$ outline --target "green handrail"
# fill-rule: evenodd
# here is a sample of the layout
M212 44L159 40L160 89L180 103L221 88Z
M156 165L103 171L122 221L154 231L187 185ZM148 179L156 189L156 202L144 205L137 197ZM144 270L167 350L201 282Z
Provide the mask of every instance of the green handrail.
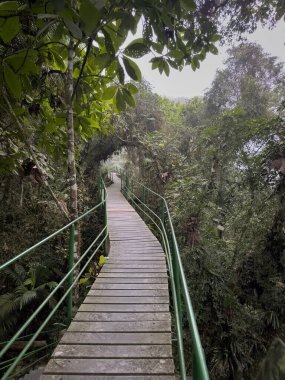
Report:
M121 188L123 193L130 202L142 212L143 216L151 220L157 228L162 240L162 244L166 255L168 267L173 298L173 304L177 335L179 359L180 373L181 380L186 380L186 371L184 353L183 333L182 324L181 295L187 312L188 321L192 339L192 372L193 380L208 380L210 379L202 346L193 308L189 292L186 278L173 225L167 202L164 197L137 181L133 178L129 179L127 173L120 173L122 183ZM161 203L160 208L161 215L160 216L149 207L146 203L146 192L150 193L159 198ZM134 185L135 183L141 191L142 199L135 194ZM169 231L167 233L167 226ZM131 182L131 188L129 185Z
M36 339L41 333L50 320L64 301L67 301L67 318L70 323L72 318L73 300L73 289L93 258L101 247L105 250L105 244L108 238L107 215L106 207L107 191L103 179L100 177L99 186L99 203L95 206L80 216L48 236L39 242L14 257L0 266L0 272L16 262L26 256L51 239L69 228L69 246L68 265L67 272L56 286L47 297L27 319L19 329L1 349L0 354L0 361L13 345L31 324L48 303L58 290L62 289L63 284L67 284L67 289L50 312L41 323L37 330L33 334L29 334L30 339L27 341L25 346L15 359L10 363L8 368L1 378L1 380L6 380L10 378L18 364L21 360L29 355L28 351ZM102 229L89 246L76 262L74 262L74 247L76 224L78 222L99 208L103 208L104 216ZM92 249L92 253L89 256L88 254ZM7 363L7 360L1 363Z

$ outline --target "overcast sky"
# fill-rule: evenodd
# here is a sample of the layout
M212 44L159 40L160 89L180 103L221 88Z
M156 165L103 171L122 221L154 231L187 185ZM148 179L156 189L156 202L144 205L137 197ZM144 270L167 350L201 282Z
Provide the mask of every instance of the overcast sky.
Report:
M230 46L219 47L219 55L208 54L206 58L201 64L200 69L193 72L189 66L185 67L182 72L172 69L168 78L165 74L160 75L158 70L151 70L151 64L147 61L151 58L145 57L138 60L143 76L146 80L152 84L154 92L166 97L185 97L189 98L195 96L200 96L204 94L205 89L209 87L214 78L216 70L223 67L223 62L227 56L226 51ZM273 30L263 29L261 27L254 33L252 35L248 35L248 40L250 41L259 43L264 49L264 50L272 55L279 57L281 61L285 62L285 23L283 21L278 23L277 27Z

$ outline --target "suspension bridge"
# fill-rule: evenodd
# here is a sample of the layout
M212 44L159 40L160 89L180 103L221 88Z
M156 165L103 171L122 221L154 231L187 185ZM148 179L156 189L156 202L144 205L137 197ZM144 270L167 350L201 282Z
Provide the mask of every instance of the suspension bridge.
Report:
M0 271L33 252L37 247L68 229L70 237L68 268L67 273L52 293L52 297L64 284L66 292L59 300L56 306L34 333L30 335L21 353L14 358L7 358L13 344L19 340L47 303L48 298L33 313L14 336L1 347L0 357L6 359L0 363L1 379L19 378L16 373L21 361L25 361L31 352L34 343L62 303L66 300L68 317L71 322L52 354L39 379L44 380L95 380L165 380L186 379L186 369L181 307L182 301L188 314L189 329L192 335L192 376L194 380L210 380L181 261L169 210L165 199L155 192L125 175L119 178L115 173L112 177L113 183L106 191L104 183L100 182L100 203L77 219L1 266ZM74 234L76 223L100 207L104 209L104 227L76 264L73 258ZM99 274L75 315L72 312L72 290L100 248L108 243L109 253ZM160 213L153 211L146 201L147 191L151 197L157 197L160 205ZM174 344L176 348L179 366L175 369L173 354ZM156 230L156 237L149 229L146 222L151 223Z

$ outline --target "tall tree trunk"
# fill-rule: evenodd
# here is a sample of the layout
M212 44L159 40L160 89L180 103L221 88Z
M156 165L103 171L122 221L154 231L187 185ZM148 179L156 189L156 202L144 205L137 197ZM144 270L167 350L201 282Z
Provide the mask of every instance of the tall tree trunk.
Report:
M74 38L70 35L70 39L68 51L68 63L66 83L66 94L67 116L67 126L68 148L68 178L70 190L70 196L69 211L72 220L78 216L77 188L76 168L75 161L75 138L74 134L73 111L72 99L73 89L73 67L74 45Z
M68 143L67 141L68 156L67 160L68 172L68 179L70 192L69 205L69 212L71 220L72 220L78 217L78 192L76 171L75 152L75 136L74 129L73 106L73 90L74 92L73 76L74 40L73 36L70 36L68 51L68 63L66 81L66 96L67 118L67 135ZM74 231L74 262L76 263L80 256L80 251L79 242L80 240L79 225L77 224ZM79 292L78 286L76 286L73 293L74 297L74 303L78 304ZM79 267L74 271L74 276L78 275Z

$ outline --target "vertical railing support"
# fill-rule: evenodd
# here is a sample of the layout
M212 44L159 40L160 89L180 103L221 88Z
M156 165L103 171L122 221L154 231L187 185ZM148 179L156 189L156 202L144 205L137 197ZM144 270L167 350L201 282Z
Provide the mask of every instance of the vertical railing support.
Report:
M133 205L134 199L134 182L132 178L131 183L131 199Z
M145 192L145 188L143 185L142 190L142 194L143 210L143 220L145 220L145 203L146 199Z
M126 172L125 181L125 192L127 199L128 201L129 199L129 179L127 174Z
M107 237L108 235L107 218L107 210L106 193L104 189L104 206L103 204L104 210L104 229L106 226L105 234L106 240L105 238L104 249L104 256L107 256L108 252L108 241Z
M73 268L74 264L74 249L75 237L74 239L75 233L75 227L73 223L70 227L69 244L68 266L67 271L68 269L68 272ZM73 290L71 289L67 297L67 317L68 321L72 321L73 301ZM68 288L72 285L73 281L73 271L68 278L67 284Z

